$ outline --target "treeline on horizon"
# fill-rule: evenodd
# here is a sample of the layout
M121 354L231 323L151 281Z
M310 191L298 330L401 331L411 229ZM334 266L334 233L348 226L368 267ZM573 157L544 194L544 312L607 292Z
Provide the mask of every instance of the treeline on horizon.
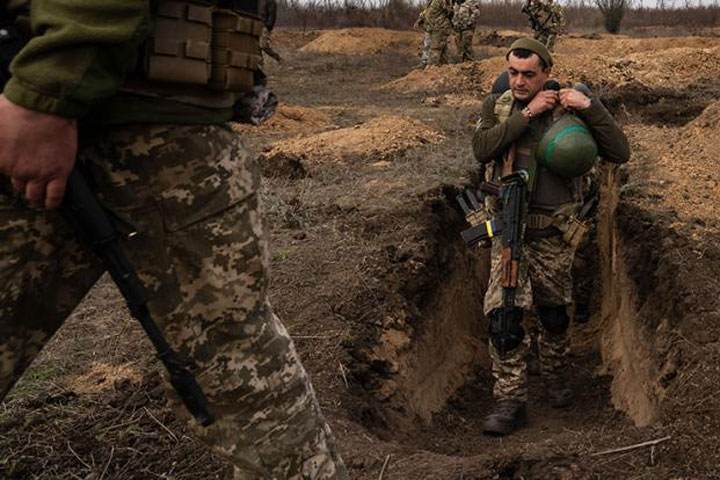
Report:
M373 27L403 30L412 29L423 3L405 0L278 0L278 26L302 29L316 29L362 27ZM665 0L657 0L655 7L631 7L626 10L622 23L621 30L655 26L686 28L692 32L717 26L720 22L720 6L716 0L711 5L692 5L685 3L680 7ZM523 2L519 0L499 0L481 1L481 16L479 26L495 28L521 29L528 27L527 17L521 13ZM569 30L602 30L604 23L603 17L593 0L574 0L564 6Z

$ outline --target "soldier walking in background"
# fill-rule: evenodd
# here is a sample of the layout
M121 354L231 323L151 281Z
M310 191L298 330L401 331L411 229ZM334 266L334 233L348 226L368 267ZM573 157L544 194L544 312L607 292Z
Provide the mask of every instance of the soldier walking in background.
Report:
M429 35L430 41L427 65L441 65L447 63L447 39L451 32L452 28L453 5L451 0L431 0L425 9L423 15L423 24L424 28Z
M268 55L278 62L281 62L281 57L274 49L272 45L272 33L276 22L277 10L276 0L265 0L261 12L264 19L265 27L260 38L260 46L263 53Z
M472 44L475 28L479 15L480 5L478 0L465 0L453 5L452 27L455 33L455 41L458 53L462 62L474 60L474 54Z
M493 364L495 408L484 418L484 433L506 436L525 423L527 398L527 365L524 358L531 342L525 330L527 313L534 308L540 322L539 349L541 366L550 405L556 408L568 406L572 400L572 392L567 384L569 366L567 362L569 317L568 308L572 303L573 287L572 269L577 237L566 236L582 202L581 176L587 173L598 154L606 161L617 163L628 162L630 153L627 138L597 97L575 89L544 89L552 71L553 59L546 47L535 39L522 38L512 44L507 55L510 91L488 95L483 103L481 125L472 138L474 155L482 163L495 162L495 182L500 181L501 170L504 178L523 178L526 191L522 206L517 205L525 222L516 229L521 240L519 260L513 265L507 265L506 246L498 237L493 237L491 274L483 308L489 321L489 348ZM507 297L507 288L512 288L512 297ZM553 149L542 148L552 141ZM513 276L512 283L508 283L508 274Z
M550 52L554 51L554 47L558 33L564 29L566 22L563 8L552 0L527 0L521 11L528 16L534 34L534 38L543 43Z
M254 157L246 151L239 136L223 124L231 119L236 93L251 90L260 60L259 39L265 25L257 19L260 11L230 8L238 1L46 0L32 3L31 15L34 38L14 59L11 78L0 97L0 285L0 401L4 397L105 270L96 257L80 245L65 219L55 210L62 201L67 178L76 161L89 173L101 202L134 237L126 242L128 254L149 294L147 306L169 344L186 359L206 397L215 422L205 428L191 420L168 383L168 393L178 415L188 420L188 427L235 466L235 479L348 479L347 472L292 340L268 300L268 255L259 197L260 171ZM214 51L209 46L214 34L227 37L226 50ZM214 63L215 58L242 58L242 65ZM190 44L193 56L181 55Z

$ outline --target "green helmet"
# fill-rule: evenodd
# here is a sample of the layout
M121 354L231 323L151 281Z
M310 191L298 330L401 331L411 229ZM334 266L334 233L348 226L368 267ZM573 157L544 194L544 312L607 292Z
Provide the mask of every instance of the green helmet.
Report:
M592 168L598 154L597 145L585 123L575 115L567 112L551 126L541 139L536 150L536 159L540 165L544 166L557 175L564 178L573 178L582 176Z

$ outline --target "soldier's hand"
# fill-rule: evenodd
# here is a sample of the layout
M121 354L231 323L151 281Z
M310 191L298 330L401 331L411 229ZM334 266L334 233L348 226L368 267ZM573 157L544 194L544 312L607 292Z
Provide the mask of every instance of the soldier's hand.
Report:
M24 196L31 207L53 209L59 206L64 195L67 179L74 164L77 151L77 126L75 120L30 110L14 104L0 94L0 173L10 178L15 189Z
M542 90L536 94L528 105L528 108L532 116L537 116L545 112L553 109L558 103L559 99L557 90Z
M575 89L566 88L560 90L559 93L560 104L566 109L577 110L583 110L590 107L591 102L590 98L585 95L581 92Z

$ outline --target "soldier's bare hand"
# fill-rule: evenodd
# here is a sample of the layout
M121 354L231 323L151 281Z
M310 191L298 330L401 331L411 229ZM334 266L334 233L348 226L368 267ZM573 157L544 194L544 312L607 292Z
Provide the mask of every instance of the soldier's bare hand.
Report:
M559 93L560 104L566 109L579 110L583 110L590 107L591 102L590 98L585 95L581 92L575 89L564 88L560 90Z
M0 94L0 173L10 178L15 189L25 197L31 207L53 209L59 206L64 195L67 179L74 164L77 151L77 126L74 120L30 110L14 104Z
M559 99L557 90L543 90L536 94L528 105L528 108L532 116L537 116L545 112L553 109L558 103Z

